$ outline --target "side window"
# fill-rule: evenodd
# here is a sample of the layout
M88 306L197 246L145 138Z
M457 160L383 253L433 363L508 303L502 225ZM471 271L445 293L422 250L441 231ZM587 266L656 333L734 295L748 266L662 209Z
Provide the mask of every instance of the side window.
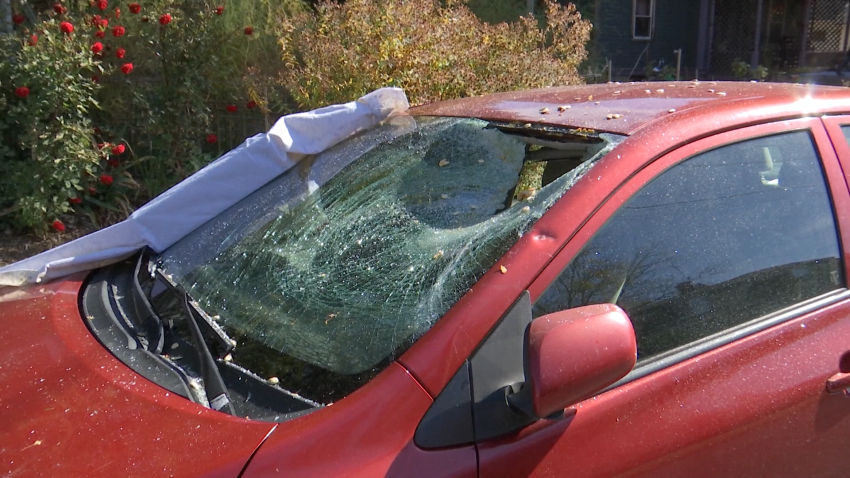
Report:
M639 363L668 351L844 286L838 241L829 195L813 142L808 132L800 131L736 143L694 156L668 169L642 188L602 226L534 305L534 317L570 308L597 303L616 303L627 312L633 323L637 338Z
M841 129L844 136L848 143L849 145L850 143L850 125L844 125L846 126L841 126Z

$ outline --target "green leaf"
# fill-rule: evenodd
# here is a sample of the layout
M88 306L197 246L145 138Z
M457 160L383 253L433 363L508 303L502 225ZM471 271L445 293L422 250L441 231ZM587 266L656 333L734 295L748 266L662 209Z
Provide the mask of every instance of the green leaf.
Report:
M105 202L95 198L91 196L87 196L87 201L89 201L94 204L102 208L115 212L120 212L118 208Z

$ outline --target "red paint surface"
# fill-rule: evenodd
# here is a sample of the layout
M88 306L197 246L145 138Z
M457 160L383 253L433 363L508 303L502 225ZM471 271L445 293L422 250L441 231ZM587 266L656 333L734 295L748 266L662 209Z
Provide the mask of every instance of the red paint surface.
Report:
M579 404L574 417L560 422L540 422L516 435L479 445L482 477L524 476L560 476L568 470L570 476L603 477L620 475L655 476L846 476L846 448L850 440L850 399L841 395L827 395L824 381L838 369L838 360L850 347L846 338L850 337L850 302L845 301L823 311L803 316L622 386Z
M474 477L477 471L474 446L446 450L430 451L419 450L412 442L414 431L432 401L405 369L397 364L393 364L365 386L336 404L303 417L280 425L260 449L244 474L246 478L273 476L301 476L310 477L441 476Z
M825 381L839 371L839 363L850 350L850 302L846 301L776 326L652 374L578 404L575 416L560 422L539 422L514 436L479 445L481 476L556 476L565 468L577 476L615 476L619 474L645 476L845 476L843 462L850 436L850 400L842 395L827 395ZM530 287L534 299L563 268L608 218L647 182L678 161L715 146L748 138L787 130L810 128L821 154L840 230L848 232L847 213L850 209L846 184L823 125L819 119L798 119L736 130L690 143L644 168L616 190ZM846 270L848 242L846 233L841 240ZM512 456L535 456L527 461L509 461Z
M780 83L708 82L658 82L571 86L502 93L484 96L445 101L411 108L410 115L425 115L475 117L482 119L523 122L579 127L630 135L652 122L664 129L673 128L709 118L708 123L695 125L707 132L719 126L732 127L743 122L758 122L774 118L788 118L808 115L817 112L850 112L850 98L844 88ZM558 106L570 105L569 109L558 111ZM616 119L608 119L608 115L623 115ZM541 115L541 108L547 108L549 113Z
M850 185L850 145L847 141L841 128L843 126L850 125L850 116L835 116L833 117L824 117L823 121L828 132L829 137L834 147L834 150L840 162L845 179Z
M539 417L546 417L593 395L621 379L634 368L637 356L637 347L634 329L628 317L622 309L612 304L597 304L557 312L537 318L530 325L527 335L527 378L532 391L534 413Z
M0 366L0 474L27 476L236 476L273 425L231 417L195 404L148 381L114 358L91 334L80 317L78 296L81 280L77 278L24 289L5 289L0 297L0 341L4 348Z

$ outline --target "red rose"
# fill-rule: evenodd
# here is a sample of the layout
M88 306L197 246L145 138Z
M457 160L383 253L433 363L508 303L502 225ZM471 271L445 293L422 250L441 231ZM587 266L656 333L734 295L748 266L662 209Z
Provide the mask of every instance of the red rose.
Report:
M250 26L249 26L244 29L244 31L245 35L249 35L249 36L253 34L253 28Z
M62 5L57 3L53 7L54 12L61 15L62 14L66 13L67 9L63 6Z
M25 86L20 86L22 87L18 87L15 91L16 96L20 98L26 98L30 94L30 90L29 88Z
M98 38L104 38L105 34L104 31L100 30L96 32L95 35Z
M98 26L103 29L104 29L108 26L109 22L109 20L105 18L99 18L97 21L97 26Z
M108 186L112 184L113 182L113 177L109 175L105 174L104 174L99 177L99 181L103 184Z
M228 105L225 107L228 112L233 113L237 112L238 109L236 105L231 105L233 104L229 105Z
M69 22L61 22L60 25L60 30L64 33L68 34L73 33L74 29L73 25Z
M222 15L224 11L224 6L217 6L215 10L215 13L218 15Z
M12 16L13 23L18 24L22 24L25 20L25 19L24 15L20 14L16 14Z
M117 168L119 165L119 161L116 159L109 159L107 162L107 163L110 167Z
M255 101L251 100L252 101L248 101L246 106L248 109L252 109L256 107L257 105L257 103Z
M97 194L97 189L94 187L92 186L88 188L88 191L89 195L93 195Z
M78 197L72 197L68 199L69 203L73 205L78 205L82 203L82 199Z
M120 37L124 35L126 31L124 27L122 26L116 26L112 31L114 37Z
M172 18L170 14L163 14L159 19L159 23L164 26L167 25L171 22Z
M116 51L116 57L120 59L124 58L126 51L126 50L122 48L118 48Z
M96 83L100 83L99 82L100 79L98 75L93 75L91 78L92 82Z
M130 4L129 5L129 9L132 14L136 14L140 13L141 9L141 5L137 3L132 3Z
M97 143L97 148L98 150L102 150L108 145L105 143Z
M115 14L115 18L118 19L120 18L121 12L120 8L115 8L114 12Z
M116 155L123 154L125 151L125 146L122 144L118 144L112 148L112 154Z
M133 64L131 63L126 63L122 65L120 69L121 69L122 73L127 74L131 73L133 70Z
M37 35L33 34L27 42L28 45L31 46L36 46L38 41L38 39Z
M51 227L55 230L60 233L65 231L65 226L62 221L61 221L57 219L51 225Z
M210 144L214 144L217 143L217 136L214 134L208 134L206 138L206 142Z
M96 4L98 9L102 10L106 10L108 6L108 4L107 0L98 0Z
M100 42L95 42L91 47L91 51L96 54L102 52L103 48L103 44Z

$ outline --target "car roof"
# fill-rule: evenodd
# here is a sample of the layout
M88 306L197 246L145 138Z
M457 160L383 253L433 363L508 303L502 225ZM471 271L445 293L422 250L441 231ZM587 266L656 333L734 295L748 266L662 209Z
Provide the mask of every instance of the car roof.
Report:
M749 112L761 119L772 116L779 118L825 113L850 112L850 89L843 87L779 83L696 81L687 82L661 82L615 83L558 87L502 93L438 102L411 108L409 114L419 116L440 116L473 117L494 121L511 121L583 128L628 135L654 123L668 123L667 119L698 121L734 113L739 120Z

